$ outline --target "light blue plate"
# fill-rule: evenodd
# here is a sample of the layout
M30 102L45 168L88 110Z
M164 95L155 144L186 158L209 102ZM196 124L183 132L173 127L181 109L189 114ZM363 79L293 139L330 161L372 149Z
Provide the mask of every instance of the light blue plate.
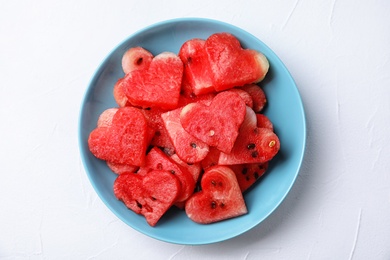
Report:
M136 230L156 239L172 243L196 245L218 242L232 238L246 232L260 223L274 211L283 200L291 188L298 174L304 155L306 132L304 110L298 90L288 71L278 57L263 42L241 29L226 23L207 19L189 18L171 20L155 24L135 33L114 49L102 63L93 77L87 90L82 104L79 121L79 142L82 160L89 178L95 190L102 200L117 217ZM243 47L257 50L265 54L270 64L270 70L265 79L261 84L268 98L268 104L264 112L272 121L276 132L280 139L281 149L278 155L271 162L267 173L257 184L245 193L245 199L249 213L240 217L208 225L202 225L192 222L183 211L172 209L164 216L155 227L150 227L146 222L143 216L138 215L127 209L124 204L115 198L112 188L116 175L110 171L104 162L97 159L89 152L87 142L89 134L96 126L97 119L101 112L108 108L117 106L112 94L114 84L123 74L121 67L121 57L127 49L134 46L142 46L156 55L161 52L166 51L177 53L184 42L193 38L206 38L215 32L228 32L236 36L240 41Z

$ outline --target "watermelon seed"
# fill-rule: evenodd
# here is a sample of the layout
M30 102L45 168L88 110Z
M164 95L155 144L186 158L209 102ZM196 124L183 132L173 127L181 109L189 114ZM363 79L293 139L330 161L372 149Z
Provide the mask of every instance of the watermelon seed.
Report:
M215 201L212 201L211 204L211 208L214 209L215 209L217 205Z
M156 198L152 196L151 199L154 201L158 200Z
M273 148L271 147L275 146L276 142L273 140L269 143L269 147Z
M222 202L221 201L220 207L223 208L225 207L225 204Z
M137 201L136 202L138 207L142 209L142 204Z
M175 171L174 170L170 170L171 174L175 174Z
M192 142L191 144L190 144L192 148L196 148L198 146L196 144Z
M216 186L216 182L213 180L212 179L211 184L214 186Z
M257 179L259 178L259 176L258 172L255 172L254 174L254 178Z
M136 62L137 65L141 65L142 61L143 63L143 59L141 56Z
M244 175L247 174L248 169L247 168L243 168L242 171L243 176Z
M258 156L258 152L257 151L253 151L251 154L252 157L255 158Z
M255 148L257 146L253 143L251 143L247 145L247 149L249 149L250 150Z
M210 136L214 136L215 135L215 131L214 130L210 130L209 134Z

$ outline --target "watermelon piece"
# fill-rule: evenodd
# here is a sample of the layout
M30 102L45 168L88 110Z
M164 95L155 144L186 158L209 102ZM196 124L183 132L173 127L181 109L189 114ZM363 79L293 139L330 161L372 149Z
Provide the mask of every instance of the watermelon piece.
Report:
M127 97L125 93L124 85L122 84L123 82L123 78L120 78L116 83L114 86L113 90L113 94L115 102L117 103L119 107L131 106L131 103L129 102Z
M179 57L173 53L165 52L154 57L151 63L147 69L134 70L126 74L122 83L124 88L124 91L129 101L132 105L145 108L154 107L159 107L163 109L173 109L177 107L180 94L183 71L183 64Z
M114 183L114 187L113 188L116 198L124 202L127 207L136 213L143 215L150 226L155 226L161 218L173 204L176 200L177 197L180 192L180 183L176 176L167 171L158 170L154 170L149 172L143 176L141 175L130 173L125 173L118 176Z
M243 164L252 163L263 163L272 159L278 152L280 148L280 141L276 134L271 130L267 128L258 128L257 125L256 114L251 108L247 107L245 119L240 129L240 133L233 148L230 153L225 153L221 152L219 157L218 164L223 165Z
M202 167L201 167L200 163L188 164L180 159L177 155L178 154L174 154L170 156L171 159L181 166L187 169L191 174L194 179L195 183L197 183L202 171ZM175 206L180 209L184 209L186 201L181 201L179 202L175 202L174 205Z
M263 176L266 171L268 167L268 162L264 163L256 164L258 163L249 164L245 164L233 165L229 166L234 172L236 175L237 180L239 185L242 192L244 192L250 188L261 176Z
M244 199L235 174L229 167L221 166L215 166L208 169L202 176L201 183L202 190L193 194L187 201L185 205L185 211L188 217L195 222L202 224L207 224L243 215L247 213L247 210Z
M113 117L118 110L118 108L110 108L103 111L103 112L99 117L97 123L97 127L106 127L111 126ZM153 137L154 139L155 132L154 127L148 124L147 133L147 146L149 146L152 140Z
M206 93L208 94L203 94L198 96L194 95L187 96L185 95L181 95L179 99L179 102L178 107L182 107L187 105L191 103L195 103L198 102L202 103L206 105L209 105L212 101L216 94L214 93Z
M201 164L199 163L189 164L181 160L177 154L174 154L170 156L171 159L179 165L187 169L188 171L192 176L195 182L195 184L198 180L202 170Z
M136 47L133 47L127 50L124 54L122 58L122 68L125 74L127 74L132 71L142 69L147 69L151 63L154 55L145 49L139 46Z
M139 166L130 165L126 164L120 164L107 161L107 165L110 169L113 172L117 174L130 173L135 173L139 168Z
M257 123L257 127L262 128L266 128L271 130L272 132L273 130L273 124L266 115L262 114L256 114Z
M182 46L178 54L182 61L184 65L184 78L191 88L193 94L198 95L213 92L215 91L213 85L210 67L207 54L205 50L205 40L196 38L186 41Z
M154 135L151 140L150 145L155 146L162 148L163 148L171 154L175 153L174 152L174 147L169 137L167 130L166 130L162 119L161 114L166 112L167 111L159 108L151 108L149 109L145 109L141 110L145 117L146 117L148 124L149 127L155 130Z
M250 94L244 90L239 88L233 88L226 91L237 93L244 101L246 105L247 106L251 108L253 107L253 102L252 98Z
M181 123L184 129L193 136L211 146L215 146L219 150L229 153L233 146L238 135L238 131L245 117L245 104L241 97L237 94L232 92L221 92L214 97L209 107L201 103L193 103L189 104L182 109L180 116Z
M200 162L203 169L206 169L212 166L218 165L218 163L221 151L214 147L210 147L209 152L205 158Z
M138 170L137 174L144 175L149 172L155 170L163 170L168 171L175 175L179 180L181 184L181 191L176 201L181 202L179 201L184 201L194 192L195 186L195 182L190 172L186 168L179 165L158 148L153 147L146 156L145 164Z
M220 91L235 87L236 86L243 86L247 84L260 82L265 76L269 68L269 64L267 58L261 53L255 50L242 48L238 39L234 36L228 33L215 33L208 38L205 43L205 47L213 77L213 85L216 91Z
M175 150L175 152L179 158L187 163L193 164L199 162L205 158L209 151L209 146L203 142L186 132L182 126L180 122L180 115L182 108L178 108L161 114L162 119L166 130Z
M94 156L100 159L116 163L140 166L144 163L145 155L148 139L148 127L145 117L139 109L132 107L125 107L123 108L119 108L112 119L111 125L107 127L96 127L90 134L88 140L89 149Z
M248 93L251 97L253 101L253 105L252 109L257 113L261 112L265 106L267 102L267 99L265 93L261 87L255 84L248 84L242 87L242 89Z
M113 117L118 110L118 108L109 108L107 109L101 113L98 119L97 123L97 127L108 127L112 125L112 121Z

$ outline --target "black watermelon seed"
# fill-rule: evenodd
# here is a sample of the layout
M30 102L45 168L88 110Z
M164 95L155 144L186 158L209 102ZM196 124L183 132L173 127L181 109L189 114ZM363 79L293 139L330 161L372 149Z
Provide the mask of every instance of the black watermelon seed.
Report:
M259 176L258 172L254 172L254 178L257 179L259 178Z
M143 63L143 58L141 57L137 60L136 64L139 65L141 65L142 61Z
M211 208L214 209L216 208L217 204L215 201L212 201L211 204Z
M248 170L248 168L243 168L242 170L242 174L245 175L247 174Z
M251 154L252 157L255 158L258 156L258 152L257 151L253 151Z
M250 150L255 148L257 146L253 143L251 143L247 145L247 149L249 149Z
M193 143L190 144L192 148L196 148L197 147L196 143L191 142Z

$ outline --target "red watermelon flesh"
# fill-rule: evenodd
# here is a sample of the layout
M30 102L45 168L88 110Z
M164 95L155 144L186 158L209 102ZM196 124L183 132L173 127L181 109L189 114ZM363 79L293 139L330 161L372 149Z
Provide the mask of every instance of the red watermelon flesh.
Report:
M220 91L247 84L260 82L265 76L268 71L269 65L267 58L260 52L250 49L243 49L240 44L239 40L234 36L228 33L215 33L208 38L205 43L205 47L208 57L213 78L213 85L216 91Z
M137 214L143 215L150 226L155 226L160 219L173 204L175 202L180 190L180 184L176 176L167 171L157 170L149 172L143 176L132 173L125 173L118 176L114 183L114 193L117 199L123 201L126 206Z
M89 149L93 155L100 159L115 163L141 166L144 162L145 155L148 139L148 127L145 117L139 109L132 107L119 108L113 117L111 125L107 127L99 127L94 129L90 134L88 140Z
M166 130L175 150L175 152L179 158L187 163L193 164L199 162L205 158L209 151L209 146L203 142L189 134L189 133L185 131L180 122L180 115L182 108L178 108L164 113L161 116Z
M103 112L99 117L97 123L97 127L108 127L112 125L112 121L115 114L118 110L118 108L110 108L103 111ZM147 133L147 146L149 146L151 142L153 137L154 137L155 133L154 127L148 124Z
M125 74L126 74L132 71L142 69L147 69L151 63L154 55L145 49L139 46L128 49L122 57L122 68Z
M267 101L265 93L261 87L255 84L249 84L244 86L243 85L242 89L247 92L252 97L253 103L253 110L257 113L262 111L265 106L267 102Z
M149 127L155 130L154 136L153 137L150 143L151 145L159 147L164 148L168 151L174 152L174 147L169 137L167 130L165 129L163 121L161 117L161 114L166 112L166 110L158 108L151 108L149 109L145 109L141 110L146 118L148 123Z
M173 109L177 107L180 94L183 71L183 64L179 57L176 54L168 52L164 52L154 57L148 69L135 70L127 73L123 81L125 93L129 101L132 105L145 108L154 107L159 107L163 109Z
M223 166L215 166L210 168L203 174L201 182L202 190L193 194L187 201L185 205L185 211L189 218L194 221L201 224L207 224L239 216L247 213L247 210L244 199L235 174L229 167Z
M98 119L97 123L97 127L108 127L112 125L112 121L113 117L118 110L118 108L109 108L102 112Z
M190 134L204 142L210 146L213 146L222 151L229 153L233 146L238 135L238 131L242 123L245 116L245 104L241 97L238 94L230 92L221 92L214 97L209 107L201 103L193 103L189 104L182 109L180 116L180 120L183 127Z
M271 130L272 132L273 130L273 125L272 123L266 115L262 114L256 114L257 122L257 126L260 128L266 128Z
M256 164L258 163L250 164L245 164L233 165L229 166L234 172L236 175L238 183L242 192L244 192L256 182L266 171L268 167L268 162L264 162L266 163Z
M124 164L120 164L107 161L107 165L110 169L113 172L117 174L130 173L135 173L139 168L139 166L130 165Z
M256 115L253 110L248 107L247 106L245 119L240 129L240 133L233 148L229 154L221 152L219 159L218 164L223 165L243 164L250 163L263 163L272 159L278 152L280 148L280 142L276 134L272 130L265 128L258 128L257 125Z
M182 61L184 65L184 78L191 88L193 93L196 95L213 92L215 91L213 85L210 67L208 60L207 54L205 50L205 40L201 39L191 39L183 44L178 54Z
M145 165L138 170L137 174L144 175L149 172L155 170L163 170L168 171L175 175L179 180L181 184L181 191L177 199L178 202L186 200L193 192L195 188L195 182L190 172L185 168L179 165L158 148L153 147L150 151L146 156Z
M169 157L172 159L172 160L181 166L187 169L191 174L195 182L197 182L199 177L202 170L200 163L189 164L181 160L177 155L178 154L174 154Z
M187 96L185 95L181 95L179 99L179 102L178 107L182 107L186 105L191 103L200 102L206 105L209 105L212 101L216 94L214 93L206 93L208 94L203 94L198 96L194 95Z
M129 102L127 97L125 93L123 82L123 78L122 78L118 80L114 86L113 91L113 95L115 100L119 107L131 106L130 102Z
M201 161L201 165L203 169L206 169L212 166L218 165L218 162L220 155L221 152L216 148L214 147L210 147L209 152L205 158Z
M244 101L246 105L247 106L251 108L253 107L253 102L252 98L249 93L243 90L244 89L237 88L233 88L226 91L237 93Z
M199 178L202 171L202 167L201 167L200 163L188 164L180 159L177 155L178 154L174 154L170 156L171 159L181 166L187 169L191 174L194 179L195 183L197 183ZM180 201L182 202L175 202L175 204L174 205L180 209L184 209L185 203L185 201Z

